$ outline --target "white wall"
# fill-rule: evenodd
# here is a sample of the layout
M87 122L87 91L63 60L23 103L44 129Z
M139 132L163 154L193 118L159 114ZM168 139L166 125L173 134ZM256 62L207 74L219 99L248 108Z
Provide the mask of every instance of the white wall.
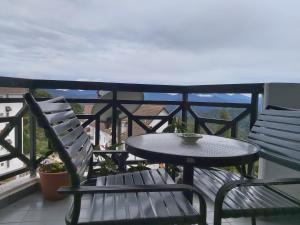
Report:
M270 105L274 105L291 108L300 109L300 99L299 101L300 93L300 84L294 84L273 83L269 84L265 84L264 106ZM296 177L300 178L300 172L279 165L263 159L260 159L259 164L259 178L280 178L284 177L289 178ZM292 186L279 187L284 191L300 199L300 185L290 185Z

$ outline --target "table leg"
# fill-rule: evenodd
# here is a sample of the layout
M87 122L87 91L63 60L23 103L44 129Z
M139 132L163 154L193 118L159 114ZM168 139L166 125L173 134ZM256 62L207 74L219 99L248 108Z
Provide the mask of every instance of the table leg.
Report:
M184 184L193 185L193 176L194 170L192 165L184 165L183 168L183 182ZM185 195L192 204L193 197L193 194L190 192L186 192L184 193Z

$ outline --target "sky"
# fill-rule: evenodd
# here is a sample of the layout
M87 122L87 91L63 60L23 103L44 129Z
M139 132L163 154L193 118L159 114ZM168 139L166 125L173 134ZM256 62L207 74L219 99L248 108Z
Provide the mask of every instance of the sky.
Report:
M212 84L235 83L276 82L300 82L300 0L253 0L249 1L235 0L154 0L149 1L133 0L31 0L0 0L0 76L47 79L78 80L112 82L169 84Z

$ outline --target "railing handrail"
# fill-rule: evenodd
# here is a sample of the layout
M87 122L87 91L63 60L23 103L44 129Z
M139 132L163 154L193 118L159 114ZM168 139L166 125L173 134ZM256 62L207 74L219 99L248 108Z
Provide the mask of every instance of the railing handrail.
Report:
M176 93L255 93L263 93L264 85L263 83L236 84L232 84L200 85L170 85L148 84L119 83L101 82L58 80L34 79L23 78L4 77L0 77L0 87L14 87L36 89L36 88L55 89L69 89L96 90L119 91L145 92Z

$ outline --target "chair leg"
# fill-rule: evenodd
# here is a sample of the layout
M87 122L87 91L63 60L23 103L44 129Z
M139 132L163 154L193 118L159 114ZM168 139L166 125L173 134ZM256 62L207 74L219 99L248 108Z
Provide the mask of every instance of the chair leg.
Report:
M215 210L214 215L214 225L221 225L222 221L221 213L220 212L216 212Z
M251 223L252 225L256 225L256 217L252 216L254 217L251 217Z

